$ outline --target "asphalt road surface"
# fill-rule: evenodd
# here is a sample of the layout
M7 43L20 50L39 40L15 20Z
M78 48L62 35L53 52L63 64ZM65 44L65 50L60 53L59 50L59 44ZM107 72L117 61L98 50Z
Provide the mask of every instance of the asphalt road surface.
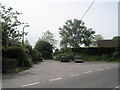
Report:
M117 63L113 63L95 62L75 63L74 62L64 63L52 60L49 60L45 61L36 65L32 68L16 74L11 74L3 75L2 78L3 78L2 83L2 87L5 88L119 88L118 81L118 65Z

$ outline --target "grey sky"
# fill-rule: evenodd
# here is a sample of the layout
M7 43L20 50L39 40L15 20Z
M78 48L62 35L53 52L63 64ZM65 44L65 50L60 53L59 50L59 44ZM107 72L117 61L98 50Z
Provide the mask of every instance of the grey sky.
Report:
M15 10L22 12L22 15L19 17L21 21L28 22L30 26L31 27L26 27L25 29L28 33L29 34L26 36L24 37L28 39L31 45L34 45L38 38L42 36L44 31L50 30L56 37L56 39L60 40L58 28L63 26L67 19L72 19L77 18L75 19L80 19L90 5L93 0L1 0L2 4L2 5L6 5L7 7L11 7ZM118 35L118 1L120 0L96 0L95 2L83 19L83 20L88 28L91 28L96 31L96 34L102 34L102 36L106 39L110 39ZM23 25L19 28L22 30Z

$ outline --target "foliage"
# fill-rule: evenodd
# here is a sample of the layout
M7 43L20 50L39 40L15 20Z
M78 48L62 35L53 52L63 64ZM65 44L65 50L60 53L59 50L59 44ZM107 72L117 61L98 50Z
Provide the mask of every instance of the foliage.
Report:
M53 52L53 56L54 56L60 53L59 50L60 49L55 49L54 54Z
M12 59L2 58L2 73L6 73L10 71L10 70L14 70L17 66L17 60L16 59Z
M43 60L42 55L38 50L34 49L32 51L32 59L33 63L36 63L44 61Z
M53 47L49 42L43 41L42 41L39 39L36 44L35 46L35 50L36 49L40 52L41 52L43 58L48 59L52 58L52 51Z
M30 45L28 40L25 40L24 44L24 48L27 55L31 58L32 56L32 50L33 50L31 45Z
M108 62L113 61L118 61L120 57L120 52L119 54L118 49L117 51L115 47L90 47L88 48L73 48L72 51L77 54L82 56L85 61L106 61L104 62L108 61L106 62L110 61Z
M93 56L98 55L107 54L111 54L116 51L116 48L114 47L90 47L86 48L72 48L72 51L78 53L80 53Z
M65 53L60 53L55 56L57 61L58 59L60 61L62 56L67 56L67 57L69 61L74 60L74 58L75 54L72 52L63 52Z
M66 56L68 60L68 61L73 60L74 60L75 53L71 51L73 50L70 48L61 48L59 51L58 49L54 52L55 54L54 55L56 58L56 60L61 60L62 55L63 56Z
M46 31L42 37L41 39L40 37L40 40L48 42L55 48L55 46L57 42L57 40L56 40L54 35L52 35L54 34L49 31Z
M99 40L103 40L103 36L100 34L99 34L95 35L95 37L93 39L91 44L94 46L97 46L97 44Z
M6 7L1 5L0 3L1 13L0 11L1 21L0 23L2 27L2 44L4 47L11 46L19 46L20 45L19 40L20 42L22 35L25 33L20 33L20 32L17 28L17 26L19 26L24 23L21 23L18 19L18 15L22 14L16 11L13 11L13 8L9 7L11 8L6 9Z
M2 50L2 54L3 58L13 59L17 60L17 66L20 67L31 67L32 65L31 59L28 58L27 54L26 54L24 49L23 48L15 47L6 47L8 48L3 48Z
M94 37L95 31L94 31L91 29L86 29L88 28L84 26L84 22L80 21L82 20L74 19L73 21L71 20L67 20L65 24L62 28L60 26L59 30L60 30L59 34L60 34L62 39L60 43L62 47L68 47L66 46L75 47L80 47L81 44L85 44L85 46L89 46L89 44L90 44L93 37Z
M94 40L96 41L103 40L103 36L101 34L97 34L96 36L95 34Z

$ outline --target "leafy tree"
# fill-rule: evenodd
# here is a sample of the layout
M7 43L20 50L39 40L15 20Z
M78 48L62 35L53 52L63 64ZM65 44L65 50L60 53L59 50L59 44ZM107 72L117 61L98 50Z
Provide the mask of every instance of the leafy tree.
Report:
M103 40L103 36L100 34L99 34L95 35L95 36L92 40L92 44L93 46L97 46L97 44L99 40Z
M32 51L32 59L33 63L36 63L44 61L43 60L42 55L39 51L34 48Z
M40 40L50 42L48 43L52 44L52 45L55 49L55 46L57 42L57 39L56 41L54 34L53 36L53 32L52 34L49 30L45 32L44 33L43 35L41 39L40 37Z
M83 37L83 42L85 45L86 46L90 46L91 42L92 44L92 40L94 37L95 31L91 30L93 29L88 29L86 27L83 31L82 39Z
M0 9L1 9L0 13L1 19L0 24L2 28L0 29L2 32L2 44L4 47L8 46L12 46L19 45L19 40L20 42L22 35L25 33L20 33L20 32L17 28L17 26L19 26L24 23L21 23L18 19L18 15L22 14L16 11L13 11L13 8L9 7L11 8L6 9L6 7L1 5L0 3Z
M27 54L31 59L32 56L32 46L30 45L28 40L26 39L24 43L24 48Z
M84 26L84 22L80 21L82 20L74 19L73 21L71 20L67 20L61 29L61 27L58 29L60 30L59 34L60 34L62 39L61 42L61 46L66 47L68 46L73 47L80 47L81 44L85 44L85 46L89 46L90 42L91 44L91 39L95 36L93 36L95 32L96 31L94 31L91 29L86 29L88 28Z
M53 47L49 42L43 41L39 39L36 44L35 47L35 49L39 51L40 52L41 52L43 58L48 59L52 58L52 51Z

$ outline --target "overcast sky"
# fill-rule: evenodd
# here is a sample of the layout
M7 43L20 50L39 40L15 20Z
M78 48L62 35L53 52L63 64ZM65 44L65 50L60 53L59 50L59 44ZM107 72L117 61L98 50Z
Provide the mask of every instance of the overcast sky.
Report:
M8 7L12 7L14 10L22 13L23 14L19 16L20 21L27 22L29 23L30 27L26 27L25 30L26 31L28 32L28 35L24 37L27 38L29 40L30 44L34 46L35 43L38 39L40 37L44 34L42 33L45 32L48 30L53 33L56 37L57 40L60 41L59 33L59 29L58 28L63 26L66 21L66 20L71 19L73 20L75 18L79 20L88 8L92 2L94 0L1 0L2 5L6 5ZM85 26L89 27L87 28L92 28L95 32L96 30L96 34L100 34L106 39L112 39L113 37L118 35L118 1L120 0L96 0L92 7L90 9L82 20L85 22ZM21 26L20 28L22 31L23 26Z

